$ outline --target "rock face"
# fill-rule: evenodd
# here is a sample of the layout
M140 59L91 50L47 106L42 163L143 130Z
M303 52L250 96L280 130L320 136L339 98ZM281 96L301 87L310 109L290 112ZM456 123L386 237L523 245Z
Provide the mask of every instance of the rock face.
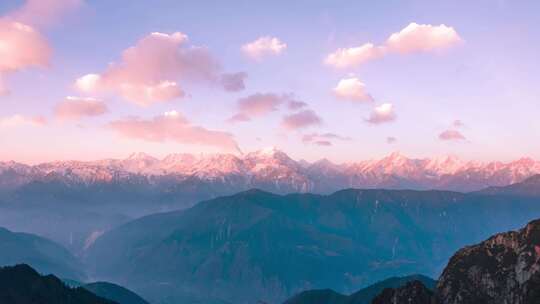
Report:
M518 231L499 234L477 245L463 248L454 255L440 278L437 288L438 292L438 303L443 304L505 304L509 303L518 304L540 303L540 219L529 223L525 228Z
M378 296L370 303L374 304L434 304L433 292L428 289L419 281L413 281L408 283L404 286L399 288L387 288Z

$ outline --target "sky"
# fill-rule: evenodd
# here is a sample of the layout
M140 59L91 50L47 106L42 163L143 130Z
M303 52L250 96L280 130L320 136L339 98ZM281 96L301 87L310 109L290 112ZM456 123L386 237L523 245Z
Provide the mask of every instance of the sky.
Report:
M173 153L244 153L270 146L277 147L297 159L316 160L324 157L339 163L382 157L394 151L418 158L446 155L481 161L508 161L524 157L540 158L540 62L537 57L540 52L540 2L532 0L424 1L188 1L164 0L147 1L109 0L2 0L0 7L0 161L13 160L28 163L73 159L86 160L127 157L133 152L144 152L160 157Z

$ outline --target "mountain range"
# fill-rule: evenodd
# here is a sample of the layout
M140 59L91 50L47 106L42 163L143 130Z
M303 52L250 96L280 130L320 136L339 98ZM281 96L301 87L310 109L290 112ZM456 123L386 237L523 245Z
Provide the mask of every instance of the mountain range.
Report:
M257 301L279 303L301 290L327 288L349 294L372 283L389 277L420 273L436 277L442 271L450 256L461 247L478 242L495 233L517 228L532 219L540 217L539 197L456 192L432 190L428 191L369 189L365 190L347 189L329 195L305 194L278 195L258 190L253 190L202 202L186 210L151 215L126 223L103 234L85 251L85 261L92 276L128 287L152 301L165 303L165 297L170 303L192 301L213 301L235 303L252 303ZM532 177L522 183L529 184L538 179Z
M126 159L108 159L88 162L76 161L52 162L31 166L13 162L0 162L0 189L4 190L17 188L37 181L44 182L56 181L70 185L85 185L109 183L145 184L172 188L184 183L206 183L214 187L220 185L225 193L216 189L214 193L229 194L253 188L258 188L276 193L305 192L326 194L347 188L438 189L466 192L480 190L490 186L503 186L519 182L532 175L540 173L540 162L529 158L524 158L510 162L487 162L463 161L456 157L450 156L420 159L411 159L397 152L380 159L337 164L325 159L310 163L304 160L294 160L285 153L274 148L269 148L241 155L225 154L196 155L192 154L171 154L161 160L144 153L134 153Z
M294 160L282 151L271 148L241 155L225 154L204 155L174 154L158 159L143 153L136 153L125 159L109 159L85 162L78 161L51 162L31 166L13 162L0 162L0 225L13 230L39 234L62 244L77 254L81 254L104 232L136 218L154 213L188 208L201 201L244 191L254 188L278 194L301 193L329 194L347 188L370 189L374 188L423 190L428 189L476 191L490 187L505 186L525 179L540 172L540 162L525 158L508 163L496 162L486 163L462 161L455 157L445 157L430 159L410 159L396 152L382 159L343 164L335 164L325 159L311 163L301 160Z

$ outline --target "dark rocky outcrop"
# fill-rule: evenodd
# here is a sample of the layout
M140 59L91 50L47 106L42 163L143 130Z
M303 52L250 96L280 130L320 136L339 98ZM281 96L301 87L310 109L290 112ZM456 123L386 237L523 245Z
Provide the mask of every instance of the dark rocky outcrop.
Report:
M330 289L307 290L297 294L286 301L284 304L364 304L368 304L385 289L395 289L403 287L409 283L415 281L420 282L430 290L434 290L437 283L437 281L422 275L409 275L411 276L397 277L392 277L368 286L348 296L336 292Z
M397 288L387 288L378 296L370 303L374 304L434 304L433 292L426 287L422 282L418 281L413 281L408 283L404 286Z
M444 304L499 304L508 303L519 304L540 303L540 219L530 223L521 230L498 234L477 245L466 247L457 252L452 258L441 276L437 287L439 303Z
M89 304L118 304L97 296L86 289L80 288L71 288L67 286L59 279L53 275L42 276L32 268L25 264L0 268L0 303L4 304Z

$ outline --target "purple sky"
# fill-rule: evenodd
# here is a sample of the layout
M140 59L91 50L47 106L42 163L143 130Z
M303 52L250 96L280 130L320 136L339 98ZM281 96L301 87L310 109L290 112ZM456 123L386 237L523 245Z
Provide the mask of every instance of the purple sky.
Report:
M525 156L540 159L540 60L539 1L331 1L216 1L38 0L24 1L6 0L0 3L0 159L33 163L59 159L91 159L126 156L139 150L158 156L181 152L207 153L220 152L240 153L274 145L296 158L313 160L325 157L338 162L380 157L396 150L415 158L454 154L467 159L505 161Z

